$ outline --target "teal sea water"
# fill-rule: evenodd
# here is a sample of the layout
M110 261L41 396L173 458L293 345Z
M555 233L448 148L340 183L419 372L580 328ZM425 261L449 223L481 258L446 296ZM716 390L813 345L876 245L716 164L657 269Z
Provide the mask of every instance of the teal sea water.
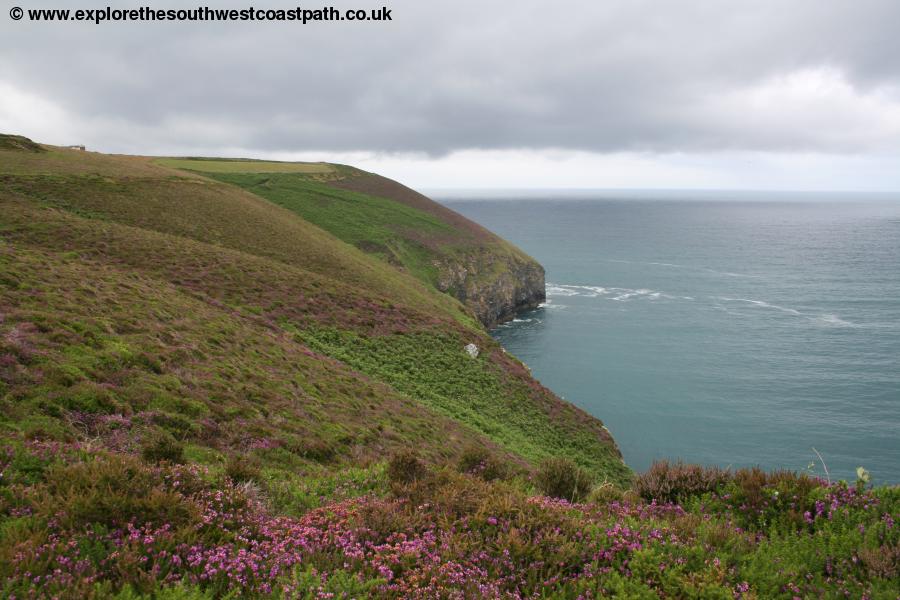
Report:
M616 438L628 464L641 471L660 457L710 464L806 470L813 461L816 474L824 473L812 448L820 451L833 477L855 479L856 466L865 466L879 483L900 483L900 197L685 193L583 193L576 195L549 192L529 195L434 194L440 201L516 243L547 268L547 304L494 331L495 338L527 364L538 379L560 395L603 420Z

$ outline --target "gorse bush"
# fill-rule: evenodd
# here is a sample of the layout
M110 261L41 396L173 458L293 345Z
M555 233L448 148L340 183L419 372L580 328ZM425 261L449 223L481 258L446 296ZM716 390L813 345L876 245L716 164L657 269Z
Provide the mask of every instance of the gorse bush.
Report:
M111 528L121 527L128 523L165 523L181 525L190 521L196 512L193 506L185 502L183 495L165 483L165 472L147 466L135 457L112 454L95 456L86 461L69 464L55 463L44 472L42 483L35 486L28 500L32 516L57 522L58 527L78 529L100 525ZM179 488L189 491L197 487L196 479L189 475L182 475Z
M225 473L233 482L238 483L253 481L259 482L261 478L261 468L259 460L255 457L250 455L236 455L229 456L225 466Z
M458 470L462 473L476 476L488 481L508 478L511 471L510 467L486 448L479 446L469 446L462 453L457 464Z
M154 430L146 435L141 445L141 455L146 461L154 463L168 462L175 464L180 464L184 462L184 446L174 438L170 433L160 430Z
M429 472L427 467L424 462L420 459L417 453L411 450L402 450L391 457L388 463L387 474L389 481L393 484L405 485L413 483L426 477Z
M591 489L593 482L592 476L569 459L565 458L553 458L544 461L537 472L535 480L539 490L546 495L555 498L563 499L573 502L579 502L584 500Z
M679 462L657 461L651 466L649 470L637 476L633 485L635 491L646 501L671 502L683 501L718 489L731 479L730 473L718 467L710 467Z
M784 470L766 472L758 467L736 470L731 484L725 487L721 496L728 505L740 509L737 513L742 526L755 530L760 530L772 525L776 525L786 530L794 530L807 527L809 518L805 513L812 515L816 512L817 500L821 511L825 495L825 482L805 474ZM842 484L834 484L832 490L842 490L847 487ZM851 489L846 493L858 496L857 490Z

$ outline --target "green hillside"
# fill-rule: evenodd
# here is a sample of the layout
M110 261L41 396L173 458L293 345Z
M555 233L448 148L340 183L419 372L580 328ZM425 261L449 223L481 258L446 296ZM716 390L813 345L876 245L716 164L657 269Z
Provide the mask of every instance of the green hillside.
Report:
M164 430L213 463L260 440L277 447L279 460L294 465L310 458L305 446L321 448L331 461L352 461L403 446L416 446L435 456L452 457L466 443L489 444L526 465L552 455L570 455L602 476L621 482L628 473L601 423L552 395L491 340L458 302L352 247L290 212L233 186L160 166L149 159L109 156L47 147L45 152L4 151L0 169L3 253L2 328L9 365L2 383L3 425L10 434L78 438L69 413L135 416L151 430ZM127 434L126 447L136 447L144 433L139 426ZM473 361L462 347L474 342L483 352Z
M242 188L285 208L357 248L413 276L422 282L463 302L488 326L511 317L517 309L532 308L544 299L543 269L522 251L460 215L393 181L346 166L317 163L287 163L201 159L159 159L159 164L187 170Z
M864 477L854 486L805 475L661 465L635 479L600 421L555 396L485 333L480 301L509 293L490 310L509 306L510 282L526 270L544 285L530 258L488 232L392 181L336 164L115 156L44 146L21 137L0 135L0 598L593 598L614 596L648 598L897 597L900 491L868 488ZM440 288L445 269L451 263L475 274L465 279L467 306Z

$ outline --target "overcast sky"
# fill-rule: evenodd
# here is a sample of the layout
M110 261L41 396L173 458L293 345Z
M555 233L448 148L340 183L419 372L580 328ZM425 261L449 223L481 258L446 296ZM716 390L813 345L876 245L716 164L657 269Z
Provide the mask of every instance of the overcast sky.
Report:
M333 4L342 8L391 7L392 22L270 23L43 23L9 19L9 8L136 6L179 8L189 4L155 0L143 2L3 0L0 15L0 131L21 133L45 143L82 144L106 152L185 155L225 155L347 162L392 176L418 188L477 187L589 187L900 190L900 3L896 0L670 0L510 1L358 0ZM210 7L293 8L295 2L207 0Z

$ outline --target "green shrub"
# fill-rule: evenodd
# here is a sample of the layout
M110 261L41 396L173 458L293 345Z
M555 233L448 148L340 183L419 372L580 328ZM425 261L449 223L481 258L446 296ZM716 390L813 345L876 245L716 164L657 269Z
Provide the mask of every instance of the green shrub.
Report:
M146 420L150 423L158 426L171 434L178 439L185 439L198 432L199 428L197 424L190 419L178 414L173 414L162 411L153 411L141 415L141 420Z
M580 502L585 499L593 484L591 475L568 458L559 457L546 460L541 464L536 477L536 483L541 492L548 496L568 500L572 502Z
M664 460L655 462L648 471L637 476L633 484L635 492L648 501L655 500L659 502L676 502L717 490L731 479L730 473L726 470L716 467L708 467L680 462L672 463Z
M19 425L20 430L22 431L26 440L43 440L70 441L75 438L72 434L59 419L42 415L32 415L22 421Z
M403 485L410 484L425 478L428 473L427 467L414 451L410 450L403 450L392 456L388 464L387 472L388 480L393 484L399 484Z
M179 464L184 462L183 452L184 450L183 445L179 442L169 433L161 430L154 430L145 437L141 447L141 455L146 461L156 463L167 462Z
M741 469L735 472L732 484L726 489L729 493L728 503L734 508L739 521L743 526L753 529L764 529L775 523L785 530L794 530L806 527L803 512L814 510L816 497L815 491L823 485L821 481L807 475L785 470L781 470L768 473L758 467L747 469Z
M587 501L599 505L605 505L614 502L623 502L632 492L627 492L619 487L609 482L603 482L593 487L590 491L587 497Z
M58 519L61 526L78 530L96 524L117 528L127 522L181 525L193 519L194 507L179 493L166 489L162 476L133 457L125 455L100 455L90 460L69 465L53 465L44 474L45 483L36 490L33 503L35 514ZM185 479L184 491L191 487Z
M225 467L225 473L233 482L238 483L250 481L254 481L259 482L261 477L261 468L258 459L249 455L232 455L228 460Z
M42 480L46 470L51 463L49 459L36 456L22 449L14 451L10 450L9 461L4 465L0 454L0 486L14 484L30 485Z
M123 407L109 389L97 383L90 381L85 381L78 383L63 391L57 402L67 410L100 414L110 414L123 411Z
M316 438L307 438L293 441L288 445L288 449L293 453L303 458L321 463L327 463L333 461L337 455L337 451L334 445L324 440Z
M458 462L457 467L460 472L479 477L487 481L491 481L499 479L508 479L510 472L509 466L497 457L487 449L481 446L470 446L463 451Z
M180 582L173 586L167 586L158 582L153 582L151 590L137 590L131 586L127 586L114 595L108 582L97 584L95 590L97 598L111 598L111 600L141 600L149 598L156 600L212 600L217 598L221 600L239 597L236 591L222 596L217 596L213 590L204 590L194 584Z
M376 596L378 586L385 584L386 580L382 578L361 578L355 573L342 570L336 570L326 575L317 572L314 568L306 567L305 569L295 568L289 586L294 590L292 597L302 600L312 600L323 597L332 598L363 598Z

